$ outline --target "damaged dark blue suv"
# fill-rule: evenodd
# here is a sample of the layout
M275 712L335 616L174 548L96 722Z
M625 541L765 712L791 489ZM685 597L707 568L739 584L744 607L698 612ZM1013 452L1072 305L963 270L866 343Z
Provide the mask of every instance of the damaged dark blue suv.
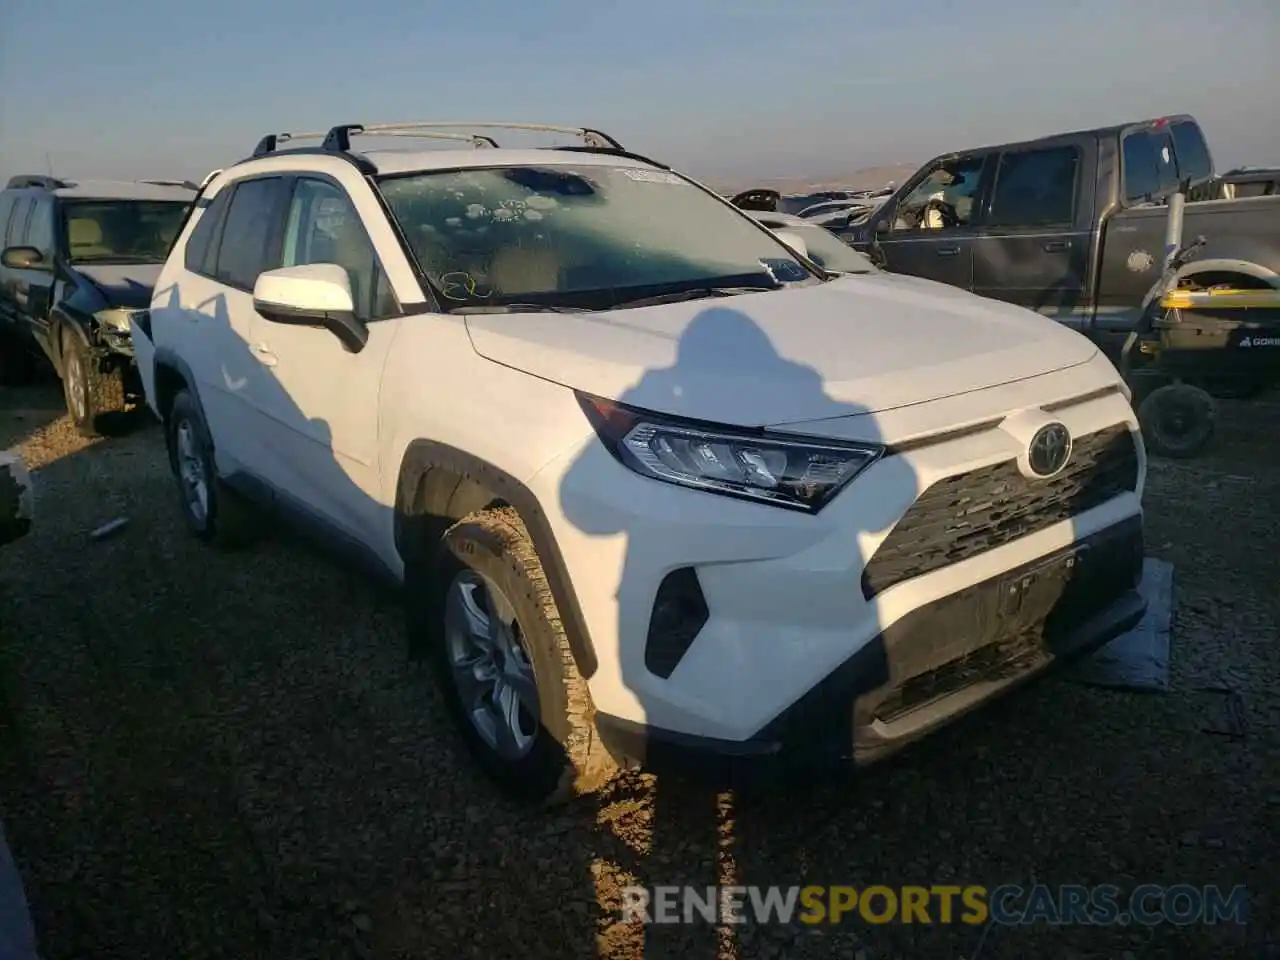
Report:
M154 283L195 195L197 185L184 181L73 181L40 175L12 176L0 197L0 383L29 374L33 361L45 356L62 379L69 414L79 432L88 437L100 432L103 417L124 410L140 393L132 357L129 320L149 308Z

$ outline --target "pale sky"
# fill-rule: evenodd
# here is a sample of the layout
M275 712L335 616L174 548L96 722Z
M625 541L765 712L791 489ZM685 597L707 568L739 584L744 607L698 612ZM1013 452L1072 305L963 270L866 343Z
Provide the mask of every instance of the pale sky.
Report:
M217 3L165 0L0 0L0 175L45 171L47 153L57 174L84 177L196 177L247 155L264 132L322 128L341 122L465 119L523 120L602 127L632 148L704 177L826 176L884 163L920 162L939 152L1172 113L1192 113L1202 122L1220 170L1241 163L1280 164L1280 4L1275 0L1111 0L1079 0L1054 6L999 0L876 4L829 0L634 0L630 2L475 0L453 4L429 0L223 0Z

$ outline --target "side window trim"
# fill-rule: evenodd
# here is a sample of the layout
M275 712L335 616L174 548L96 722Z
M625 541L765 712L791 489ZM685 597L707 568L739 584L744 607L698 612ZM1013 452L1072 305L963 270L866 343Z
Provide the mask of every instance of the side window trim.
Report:
M1051 146L1042 146L1016 150L1000 151L991 169L988 193L984 206L985 219L988 226L998 230L1028 230L1074 226L1081 201L1082 173L1084 166L1084 152L1078 143L1063 143ZM1066 219L1023 223L998 224L994 220L995 204L999 195L1000 175L1003 169L1005 158L1013 156L1022 156L1071 150L1074 161L1074 175L1071 190L1070 213Z

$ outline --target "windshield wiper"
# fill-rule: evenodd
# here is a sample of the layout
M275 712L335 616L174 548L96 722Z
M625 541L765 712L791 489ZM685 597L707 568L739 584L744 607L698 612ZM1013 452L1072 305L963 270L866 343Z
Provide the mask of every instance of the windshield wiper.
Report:
M496 314L519 313L583 313L588 311L583 308L546 304L514 303L510 304L481 304L469 305L453 308L448 312L460 314Z
M728 297L751 293L781 290L784 284L760 284L756 285L710 286L676 291L620 301L610 305L610 309L633 308L717 297Z

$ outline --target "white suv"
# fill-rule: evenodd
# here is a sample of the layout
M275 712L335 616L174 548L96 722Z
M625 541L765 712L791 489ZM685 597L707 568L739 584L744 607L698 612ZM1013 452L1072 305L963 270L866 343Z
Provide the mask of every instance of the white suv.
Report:
M1090 650L1139 622L1145 454L1124 383L1090 341L1037 314L927 281L863 269L834 277L710 190L589 130L575 130L586 146L504 150L483 136L469 149L353 151L349 138L363 132L472 139L434 124L334 128L321 147L283 148L278 136L208 181L164 268L148 315L133 331L148 403L164 424L186 521L201 539L232 544L253 534L260 507L299 521L405 587L412 649L433 657L462 734L486 770L515 795L546 802L599 787L620 762L657 767L682 759L774 770L799 763L874 760L1062 658Z

